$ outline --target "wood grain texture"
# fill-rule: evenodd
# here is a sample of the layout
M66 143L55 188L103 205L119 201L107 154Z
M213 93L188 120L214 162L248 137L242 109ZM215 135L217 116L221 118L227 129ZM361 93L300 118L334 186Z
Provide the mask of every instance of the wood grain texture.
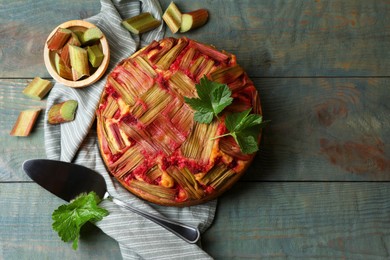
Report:
M206 7L210 12L210 18L208 24L198 30L188 33L188 36L214 45L221 49L237 54L238 60L251 76L289 77L294 76L389 76L388 61L390 53L384 49L390 42L388 35L390 31L389 25L390 11L387 1L334 1L286 0L264 1L227 1L223 0L213 1L203 0L195 3L187 1L175 1L180 9L186 12L199 8ZM169 4L170 0L163 0L163 8Z
M194 1L176 0L176 4L184 12L206 7L210 13L210 19L204 27L175 37L186 36L236 54L238 62L251 76L260 92L265 119L273 120L265 130L259 153L244 178L220 199L216 218L212 226L203 236L202 243L206 251L217 259L390 259L389 185L390 175L390 87L390 53L388 49L390 41L390 4L388 0L367 1L363 0L330 1L320 0L287 0L263 1L205 0ZM121 259L118 244L94 227L86 231L78 251L72 251L71 245L63 243L52 230L50 216L53 210L63 202L32 183L20 167L24 159L45 157L43 145L43 112L39 118L33 132L28 138L10 137L9 132L21 110L36 107L46 108L46 101L35 101L23 96L22 90L34 76L49 78L43 59L43 46L47 36L54 27L67 20L88 18L101 10L99 0L81 1L17 0L12 1L0 1L0 244L0 259ZM160 0L163 11L172 0Z
M216 259L334 259L338 258L349 259L386 259L389 255L390 237L388 183L283 183L261 182L259 183L240 183L230 192L220 199L216 218L213 225L202 237L203 248ZM71 249L71 245L62 242L51 228L50 216L53 210L64 202L49 194L34 183L2 183L0 187L0 217L0 251L5 259L12 259L16 256L33 259L83 259L90 257L97 259L119 259L119 250L117 244L100 231L92 229L85 233L76 252Z
M259 90L265 119L271 120L270 124L265 128L260 150L245 178L249 180L333 180L390 180L390 106L388 101L390 98L389 79L367 78L268 78L254 80L255 84Z
M98 13L100 9L100 0L66 1L34 0L18 0L14 1L0 1L0 61L0 78L29 78L37 76L44 77L50 77L45 67L43 57L43 51L46 39L52 30L60 24L66 21L76 19L84 19L89 17Z
M265 182L263 183L240 183L230 192L220 199L217 214L214 223L204 236L202 242L206 251L217 259L353 259L357 260L376 259L388 259L390 242L390 224L388 220L390 209L388 197L389 191L389 183L275 183Z
M0 181L25 181L30 180L22 170L21 166L24 160L32 158L45 158L44 145L43 143L44 135L43 129L44 125L44 111L46 107L46 103L45 99L39 101L26 97L22 92L24 89L32 79L9 80L5 79L0 79L0 155ZM8 135L16 121L20 111L32 108L43 108L30 135L26 137L16 137Z
M175 1L181 10L186 12L205 7L210 11L210 18L207 25L184 35L236 54L239 62L249 73L253 77L265 76L280 77L303 76L389 76L390 52L386 51L390 42L389 31L390 10L386 0L370 1L311 1L307 0L245 1L224 0L212 1L180 1ZM2 61L0 68L0 77L11 77L15 78L41 76L49 77L43 62L43 47L47 36L55 26L67 20L87 18L99 12L100 4L98 0L78 1L74 0L53 2L49 0L31 1L19 1L3 2L0 7L0 30L2 36L0 40L0 57ZM162 0L161 5L164 11L171 0ZM167 36L173 35L168 31Z
M51 215L54 210L65 202L64 201L52 195L34 183L0 183L0 258L3 259L122 259L117 242L106 235L99 229L91 225L86 227L82 232L82 237L79 243L79 249L76 251L72 249L71 243L65 243L61 241L56 232L52 230L52 224Z

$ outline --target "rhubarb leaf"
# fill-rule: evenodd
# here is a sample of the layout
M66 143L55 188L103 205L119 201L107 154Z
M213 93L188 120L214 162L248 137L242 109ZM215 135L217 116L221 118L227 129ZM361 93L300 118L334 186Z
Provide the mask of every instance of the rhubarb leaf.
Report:
M78 242L80 235L80 230L83 225L88 222L94 222L99 221L109 214L107 210L102 208L98 206L100 199L95 192L91 192L87 194L82 194L77 197L68 204L62 205L55 210L52 214L52 218L54 222L52 224L53 229L58 232L58 234L63 241L66 242L73 241L73 248L75 251L78 247Z
M233 99L231 96L231 91L227 85L211 81L205 76L200 80L200 83L195 85L198 94L198 98L190 98L184 97L185 102L195 110L194 120L195 120L201 123L210 123L214 117L218 117L218 115L225 108L232 103Z

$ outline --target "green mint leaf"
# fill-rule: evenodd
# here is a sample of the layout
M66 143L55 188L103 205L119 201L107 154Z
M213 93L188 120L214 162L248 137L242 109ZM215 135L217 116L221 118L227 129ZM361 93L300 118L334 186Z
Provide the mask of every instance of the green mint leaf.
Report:
M186 103L195 110L197 111L204 112L213 112L212 105L199 98L190 98L184 97L184 99L185 103Z
M233 113L226 116L225 123L225 124L227 128L230 132L234 132L240 129L241 127L241 125L244 120L249 114L251 110L252 109L249 109L242 112Z
M213 89L211 93L211 101L212 107L214 111L215 116L217 116L223 109L231 104L233 100L233 98L231 98L231 91L227 85L223 84L221 84L213 83Z
M225 124L230 133L234 138L241 150L245 154L250 154L258 150L258 144L257 139L261 128L264 127L267 122L262 122L262 116L255 114L250 114L251 108L242 112L228 114L225 119Z
M198 98L190 98L184 97L184 101L192 108L196 111L193 119L201 123L210 123L215 115L217 117L220 112L225 108L232 103L233 99L231 96L231 91L226 84L222 84L208 80L205 75L199 82L200 83L195 85L198 94Z
M210 98L210 94L212 91L213 90L212 81L208 80L206 76L205 75L202 79L201 77L199 84L196 84L195 87L197 91L198 96L201 100L208 101ZM211 104L209 101L208 103L211 105Z
M214 115L214 113L212 112L206 112L196 111L194 115L194 120L198 122L203 123L210 124L212 122Z
M225 84L209 81L205 75L195 87L197 92L198 98L190 98L184 97L184 101L192 108L196 111L194 115L194 120L201 123L211 123L214 117L218 117L219 112L220 113L233 102L232 93L228 86ZM219 138L230 134L235 140L244 154L250 154L256 152L258 149L258 143L257 141L260 130L267 122L262 122L262 116L255 114L250 114L251 109L249 109L241 112L228 114L225 119L225 125L229 132L229 133L212 138L214 139Z
M257 139L254 137L252 136L238 135L237 136L235 139L236 141L239 145L242 153L245 154L250 154L255 152L258 151L258 146Z
M242 123L243 124L240 124L238 129L237 130L237 131L241 131L244 129L246 129L250 128L254 126L257 126L262 124L262 116L261 116L257 114L249 114L249 115L245 117ZM242 127L243 129L241 129Z
M88 221L95 222L100 220L109 214L107 210L102 208L98 206L100 199L95 192L91 192L87 194L82 194L77 197L68 204L62 205L55 210L52 214L53 223L52 224L53 229L58 232L58 234L63 241L66 242L73 241L73 249L77 250L81 227Z

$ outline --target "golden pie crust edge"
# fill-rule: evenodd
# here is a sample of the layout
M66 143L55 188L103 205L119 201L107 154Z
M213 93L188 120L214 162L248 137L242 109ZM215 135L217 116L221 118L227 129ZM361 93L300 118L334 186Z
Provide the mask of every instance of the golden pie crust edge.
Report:
M101 133L101 126L97 117L97 135L99 147L99 150L103 159L106 169L121 185L129 191L136 196L145 200L159 205L166 206L184 207L202 204L217 198L227 191L244 175L248 168L251 164L256 156L256 152L250 155L250 159L243 161L240 168L240 171L236 172L234 176L230 178L224 184L219 190L214 190L214 192L200 199L181 201L175 201L163 199L142 191L136 188L130 186L123 180L114 176L111 172L108 167L109 163L104 155L101 143L102 138ZM262 111L261 107L260 96L256 88L256 93L257 97L253 105L253 112L257 114L262 115ZM149 46L146 46L135 53L129 57L118 63L117 66L121 65L125 61L130 58L135 57L146 48ZM107 82L101 94L99 105L102 102L105 95L105 90ZM198 42L191 39L187 40L195 42L202 45L208 46L218 51L213 46ZM261 130L258 136L258 144L260 144L262 134ZM244 72L245 76L252 84L255 87L248 75ZM225 54L230 55L235 59L235 56L236 55L224 52ZM116 69L114 67L113 71Z

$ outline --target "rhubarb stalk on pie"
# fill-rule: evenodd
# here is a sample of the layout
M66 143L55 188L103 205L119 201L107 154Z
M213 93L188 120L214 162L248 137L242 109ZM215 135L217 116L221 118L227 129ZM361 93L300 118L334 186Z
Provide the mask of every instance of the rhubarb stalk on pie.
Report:
M204 124L194 121L194 110L184 102L184 97L192 98L197 97L195 85L205 76L212 81L227 84L232 92L233 103L225 109L223 113L239 112L252 108L252 113L261 114L260 102L258 92L245 71L238 64L234 55L205 44L184 37L179 39L167 38L154 42L123 61L109 74L97 111L97 124L99 145L101 154L108 170L124 187L137 196L154 203L170 206L187 206L202 203L215 198L230 188L243 174L256 154L243 154L234 139L229 136L212 140L212 138L228 132L221 116L220 120L214 119L211 124Z

